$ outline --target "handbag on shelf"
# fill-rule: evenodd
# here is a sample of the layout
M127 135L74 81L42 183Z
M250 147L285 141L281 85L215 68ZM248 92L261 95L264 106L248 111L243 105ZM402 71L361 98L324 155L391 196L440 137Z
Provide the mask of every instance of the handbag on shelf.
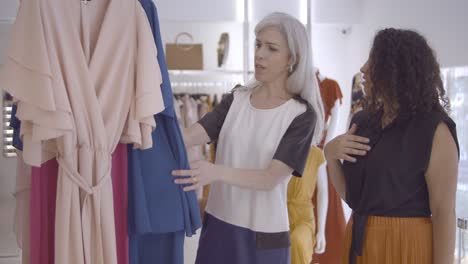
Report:
M180 32L176 37L174 43L166 43L166 60L167 66L169 70L203 70L203 48L201 43L193 43L193 38L191 34L187 32ZM188 44L183 44L179 43L179 37L185 36L190 39L192 43Z

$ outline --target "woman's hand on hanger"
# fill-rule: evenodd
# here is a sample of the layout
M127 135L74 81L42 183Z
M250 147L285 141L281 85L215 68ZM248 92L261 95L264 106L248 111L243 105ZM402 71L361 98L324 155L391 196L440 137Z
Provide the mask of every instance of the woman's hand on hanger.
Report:
M346 133L336 137L328 143L326 145L324 149L324 153L327 161L338 160L342 159L351 162L356 162L356 158L352 156L365 156L370 149L369 143L369 139L364 137L356 136L355 134L357 130L357 125L353 124L349 131Z
M201 160L199 161L195 161L190 163L191 170L175 170L171 172L174 177L185 177L183 178L176 178L174 182L177 184L188 185L184 187L183 191L192 191L216 181L219 180L220 171L218 170L218 166L208 161Z

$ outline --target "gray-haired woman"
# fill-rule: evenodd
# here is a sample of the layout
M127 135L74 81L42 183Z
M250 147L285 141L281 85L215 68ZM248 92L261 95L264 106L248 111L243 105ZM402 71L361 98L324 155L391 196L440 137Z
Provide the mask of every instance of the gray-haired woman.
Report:
M264 18L256 27L255 70L255 78L250 85L236 89L228 96L210 113L184 133L186 147L218 141L215 165L205 161L196 161L191 164L191 170L174 171L174 176L191 176L187 178L178 178L174 181L178 184L188 184L185 190L190 191L207 184L211 185L199 246L196 263L205 264L215 263L232 264L276 264L289 263L289 227L286 194L290 175L298 176L302 175L311 144L318 142L322 136L323 124L323 108L317 82L314 75L310 42L305 27L294 17L281 13L273 13Z

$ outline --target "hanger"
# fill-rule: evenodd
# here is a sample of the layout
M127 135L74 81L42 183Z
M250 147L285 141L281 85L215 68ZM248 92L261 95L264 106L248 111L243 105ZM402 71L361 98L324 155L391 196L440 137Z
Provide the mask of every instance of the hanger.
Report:
M327 77L323 75L318 68L314 67L314 69L316 73L316 75L320 82L324 81L326 78Z

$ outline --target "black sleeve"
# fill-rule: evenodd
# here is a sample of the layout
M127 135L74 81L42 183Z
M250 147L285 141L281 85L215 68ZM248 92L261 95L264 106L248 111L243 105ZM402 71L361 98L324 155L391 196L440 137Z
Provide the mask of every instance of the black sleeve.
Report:
M222 101L214 107L213 111L208 113L200 120L198 122L205 130L210 138L211 142L215 142L217 140L225 119L227 115L234 98L233 91L231 93L223 97Z
M273 159L281 161L293 169L293 175L298 177L302 176L309 153L314 132L316 119L315 113L309 105L308 108L305 112L294 119L285 133L274 155Z
M356 112L353 116L348 129L350 129L351 128L353 124L355 124L359 127L366 123L367 121L367 114L366 110L362 110L357 112Z
M456 124L448 115L444 113L433 112L431 113L421 114L416 116L414 124L411 128L411 136L410 138L412 149L408 151L410 156L418 157L417 162L421 162L420 167L424 168L424 172L428 169L432 153L432 149L435 133L439 124L443 122L446 124L453 138L457 148L458 153L458 157L460 157L460 152L458 139L457 135ZM414 149L414 153L410 152Z

